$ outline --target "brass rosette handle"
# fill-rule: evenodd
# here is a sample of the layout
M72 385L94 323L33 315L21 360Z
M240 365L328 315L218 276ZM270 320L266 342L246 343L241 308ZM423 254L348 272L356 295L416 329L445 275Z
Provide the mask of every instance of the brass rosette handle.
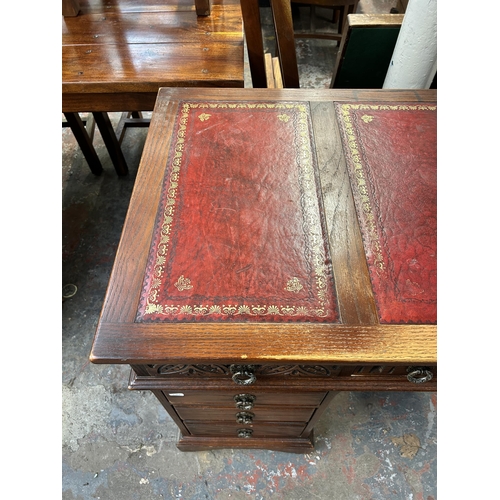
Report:
M255 365L234 365L234 364L230 366L230 371L233 375L232 374L232 379L236 384L241 385L250 385L256 382L256 377L254 373L255 369Z
M243 411L242 412L238 412L236 415L236 419L237 423L242 424L248 425L253 423L253 419L255 416L255 414L251 412Z
M418 384L424 383L430 381L433 377L433 373L426 367L407 367L407 380L413 383Z
M247 439L251 437L253 432L253 430L251 429L238 429L237 432L237 436L240 438L245 438Z
M240 410L250 410L253 408L256 398L256 396L249 394L241 394L234 396L234 400L237 408Z

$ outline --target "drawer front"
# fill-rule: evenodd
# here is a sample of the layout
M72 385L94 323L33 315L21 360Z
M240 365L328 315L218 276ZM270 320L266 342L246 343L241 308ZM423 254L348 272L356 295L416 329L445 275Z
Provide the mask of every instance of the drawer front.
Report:
M184 420L214 421L221 420L232 422L238 421L242 423L251 421L255 423L268 421L291 422L307 422L313 414L315 407L289 407L285 406L253 408L247 411L238 409L233 406L232 408L218 407L198 407L200 406L185 407L176 405L175 409L180 417Z
M300 392L270 393L254 391L237 391L183 390L177 391L164 391L164 394L171 404L184 406L187 405L202 405L217 406L236 407L234 397L240 394L254 396L254 400L253 407L257 408L263 406L318 406L327 394L326 392Z
M385 377L397 379L406 379L408 373L413 371L417 368L424 368L430 371L436 378L437 366L420 367L397 365L376 365L372 364L354 365L253 365L194 365L142 365L143 371L153 377L171 379L186 379L190 380L209 379L214 380L219 379L231 380L237 385L249 387L258 382L265 383L281 380L283 382L303 380L306 384L307 381L344 380L356 377Z
M426 366L402 365L328 365L308 366L296 365L290 366L248 365L245 369L235 365L142 365L133 367L136 373L129 385L130 389L145 390L149 389L166 391L187 389L198 390L206 386L207 390L220 391L231 390L244 392L271 391L280 392L288 387L293 392L350 390L373 391L399 390L408 391L437 391L437 367L433 365Z
M228 422L219 422L215 421L211 422L185 421L185 425L192 435L197 436L213 436L238 437L243 440L247 439L265 437L299 437L306 426L304 423L285 423L244 425Z

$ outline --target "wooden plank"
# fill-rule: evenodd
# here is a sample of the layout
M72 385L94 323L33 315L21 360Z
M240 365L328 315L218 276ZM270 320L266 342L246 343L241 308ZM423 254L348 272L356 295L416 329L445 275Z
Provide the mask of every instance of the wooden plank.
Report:
M138 304L142 286L142 280L147 261L147 256L143 246L148 245L152 234L155 216L159 201L163 176L168 154L171 134L178 102L161 100L157 102L152 118L130 203L139 208L132 213L126 218L123 229L124 233L117 250L115 262L103 307L103 321L111 321L133 322ZM116 262L126 262L126 265L117 266Z
M407 365L400 365L404 373L399 376L377 375L368 377L353 375L327 378L317 377L306 378L306 389L304 385L305 378L288 377L273 380L269 377L264 380L260 378L251 388L260 394L280 392L285 387L288 392L317 391L359 390L376 391L384 390L391 391L434 391L437 387L437 369L435 365L427 364L426 366L435 374L431 380L420 384L414 384L407 379ZM183 391L189 390L208 391L234 390L234 382L230 379L216 379L204 377L196 378L186 378L181 381L177 378L161 378L145 376L135 378L129 382L129 390L162 390L166 392L178 392L181 385ZM359 365L343 365L343 367L359 368ZM300 363L304 365L308 363Z
M63 83L62 88L63 93L81 93L104 92L116 93L137 92L157 92L159 87L178 86L244 86L243 65L243 43L212 44L208 51L203 43L176 43L165 44L99 45L64 46L62 50ZM164 71L157 70L165 67Z
M364 249L353 200L352 193L334 108L332 101L312 104L313 127L316 141L323 146L317 150L324 206L338 300L342 321L346 323L375 324L379 322L369 276Z
M132 111L152 111L155 104L158 90L156 89L149 92L127 92L126 94L108 93L83 93L79 92L62 94L62 112L99 111L106 108L110 112L121 112L125 109Z
M264 89L227 89L207 88L185 89L162 88L159 92L159 100L180 99L247 99L261 101L282 101L291 100L315 102L320 101L362 101L385 102L437 102L437 91L430 89L393 89L381 90L359 89L276 89L272 90Z
M358 27L397 27L401 26L405 14L348 14L348 22L349 26L353 28Z
M274 84L275 88L283 88L283 84L281 72L281 68L279 60L277 57L273 57L272 60L273 70L274 80Z
M201 451L217 449L259 449L274 450L283 452L304 454L313 452L314 448L313 443L312 432L310 437L304 438L287 438L283 437L275 438L262 438L242 439L235 437L204 437L183 435L176 447L181 451Z
M266 74L267 88L275 88L274 77L272 58L271 54L269 53L265 53L264 56L265 60Z
M152 43L181 43L193 42L211 44L215 41L232 42L242 41L242 19L240 7L230 5L225 8L218 6L214 8L211 16L197 19L195 12L164 12L128 13L110 12L105 15L99 14L92 14L82 15L75 18L64 18L62 24L62 45L87 45Z
M299 31L295 33L295 39L319 39L334 40L338 42L341 40L342 35L335 33L331 33L311 32L303 32Z
M436 325L349 325L308 323L306 328L303 324L256 323L189 323L161 324L131 323L126 326L126 336L123 323L101 322L97 330L90 358L93 363L151 364L158 363L233 363L237 360L242 360L246 363L288 363L292 362L309 363L354 363L432 365L437 363ZM110 282L115 290L117 286Z
M195 0L178 0L165 2L164 0L119 0L119 2L104 2L101 0L80 0L81 14L96 13L106 14L115 11L122 13L135 12L158 12L187 11L196 12ZM211 0L212 12L214 7L222 5L238 5L239 0Z

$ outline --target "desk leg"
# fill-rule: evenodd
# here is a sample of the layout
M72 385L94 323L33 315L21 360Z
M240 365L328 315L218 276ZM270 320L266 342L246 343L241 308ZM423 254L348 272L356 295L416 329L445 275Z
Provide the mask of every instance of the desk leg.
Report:
M101 135L106 146L116 171L118 175L126 175L128 172L128 168L117 137L107 113L103 112L93 112L94 119L101 133Z
M71 129L84 156L93 174L99 175L103 172L103 167L93 146L91 137L89 135L78 113L64 113L67 123Z

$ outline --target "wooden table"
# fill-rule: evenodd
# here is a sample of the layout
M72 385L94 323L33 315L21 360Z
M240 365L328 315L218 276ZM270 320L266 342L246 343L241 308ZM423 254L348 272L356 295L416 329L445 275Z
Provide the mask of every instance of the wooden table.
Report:
M313 448L313 427L337 391L436 391L436 91L357 90L161 89L159 94L90 356L92 363L131 364L130 389L152 390L182 431L178 449L190 451L214 448L260 448L305 453Z
M193 0L176 0L168 2L157 0L121 0L105 3L98 0L79 0L79 14L75 17L62 17L62 112L69 116L68 121L93 171L99 174L102 168L80 124L72 122L79 119L75 113L92 112L117 172L121 175L127 174L128 169L117 137L106 114L110 112L152 112L159 87L231 87L242 88L244 84L244 41L242 17L239 0L213 0L210 16L197 16ZM196 2L200 7L210 3L206 0Z

